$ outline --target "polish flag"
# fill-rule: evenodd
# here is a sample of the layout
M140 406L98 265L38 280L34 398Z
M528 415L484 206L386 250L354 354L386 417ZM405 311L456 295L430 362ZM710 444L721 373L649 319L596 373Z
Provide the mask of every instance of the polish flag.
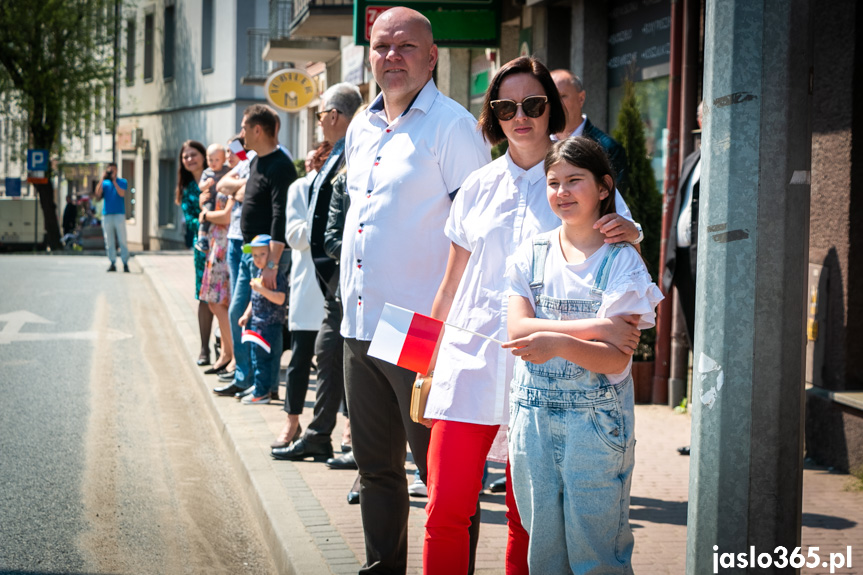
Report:
M247 160L246 152L243 146L239 140L232 140L229 146L230 150L239 157L243 161Z
M415 372L427 374L444 329L444 322L386 303L369 347L368 355L378 358Z
M262 348L269 354L271 351L271 347L269 343L257 332L252 330L247 329L242 331L242 335L241 340L242 343L248 343L250 342L258 345Z

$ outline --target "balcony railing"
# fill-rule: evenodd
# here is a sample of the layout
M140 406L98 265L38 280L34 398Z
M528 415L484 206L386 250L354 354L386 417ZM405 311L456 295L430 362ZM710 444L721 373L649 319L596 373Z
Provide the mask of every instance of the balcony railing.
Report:
M292 0L270 0L269 11L269 34L271 39L286 38L290 36L291 24L293 16L293 4Z
M283 67L283 63L264 60L262 55L270 40L270 29L248 29L247 33L248 43L247 67L246 72L240 82L245 85L263 85L267 77L272 70Z
M337 14L342 15L352 15L354 0L292 0L291 34L297 34L298 30L310 16L314 14L321 15ZM317 29L311 34L299 32L304 36L337 36L349 33L349 30L332 33L320 33L322 30Z

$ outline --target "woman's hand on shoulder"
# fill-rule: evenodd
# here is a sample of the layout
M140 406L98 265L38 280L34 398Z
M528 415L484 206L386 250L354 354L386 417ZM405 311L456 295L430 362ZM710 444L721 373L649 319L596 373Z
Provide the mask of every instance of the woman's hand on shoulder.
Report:
M560 348L566 345L574 338L568 335L551 332L541 331L503 343L503 348L512 350L513 355L520 357L526 361L537 364L544 363L553 358L561 355Z

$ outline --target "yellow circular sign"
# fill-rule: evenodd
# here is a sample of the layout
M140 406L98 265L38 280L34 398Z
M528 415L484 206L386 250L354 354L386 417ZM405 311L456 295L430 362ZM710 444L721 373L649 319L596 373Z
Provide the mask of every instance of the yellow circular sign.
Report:
M296 112L305 108L317 97L317 90L315 82L306 72L296 69L283 69L272 73L267 79L264 86L267 99L276 108L289 112Z

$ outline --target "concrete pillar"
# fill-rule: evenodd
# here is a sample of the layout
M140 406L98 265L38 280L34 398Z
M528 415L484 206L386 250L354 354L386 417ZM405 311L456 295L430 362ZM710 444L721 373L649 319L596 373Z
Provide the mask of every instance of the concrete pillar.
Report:
M696 328L693 382L693 422L687 541L687 574L713 573L714 553L772 552L780 544L790 550L800 545L802 480L804 321L808 249L809 174L811 159L809 72L811 57L808 0L707 0L705 25L704 130L698 234ZM743 573L748 570L735 566L722 572ZM771 567L758 572L779 572Z
M437 84L442 93L453 99L466 108L469 108L470 92L470 50L462 48L440 48L437 69Z
M580 77L584 83L586 94L584 110L594 125L607 132L609 127L608 114L607 64L608 56L608 16L606 3L587 0L573 0L571 14L570 67L572 72Z

